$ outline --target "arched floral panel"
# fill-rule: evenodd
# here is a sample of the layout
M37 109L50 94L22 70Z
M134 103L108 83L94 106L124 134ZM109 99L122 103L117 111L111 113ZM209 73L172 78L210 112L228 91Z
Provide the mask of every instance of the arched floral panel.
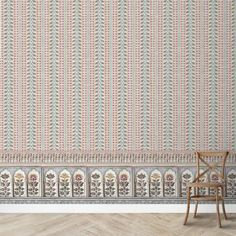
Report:
M156 170L155 170L151 172L150 177L150 197L162 197L163 195L163 184L162 175L160 171Z
M117 197L117 178L116 173L112 170L108 170L105 174L105 197Z
M209 189L205 187L200 187L202 188L198 188L196 191L196 194L204 195L208 195L208 191ZM203 182L203 183L208 181L208 175L206 172L199 180L199 182ZM204 170L202 169L200 169L200 174L203 173Z
M90 178L90 196L93 197L103 197L103 180L101 172L98 170L96 170L92 172Z
M15 172L14 177L14 196L17 197L25 197L27 196L26 177L25 172L21 170L19 170Z
M55 171L51 170L50 170L46 172L45 177L45 184L44 189L45 187L44 191L45 197L58 197L58 188L57 175Z
M5 170L3 170L0 174L0 197L13 197L13 190L12 181L12 177L9 171Z
M149 182L147 173L143 170L139 170L141 171L137 172L136 177L136 197L148 197L149 195Z
M215 171L212 171L210 174L210 182L215 183L217 183L221 181L219 178L219 177ZM215 189L213 188L209 188L210 193L211 195L215 195L216 193ZM220 193L220 189L218 189L219 194Z
M129 171L128 171L124 169L125 170L122 170L119 174L119 197L128 197L132 195L131 184L131 177Z
M62 197L72 197L72 180L70 172L66 170L64 170L60 172L59 177L59 196Z
M80 170L78 170L74 173L73 178L73 196L76 197L84 197L86 196L85 187L86 187L85 176L84 172Z
M236 170L232 170L228 172L227 177L227 197L234 198L235 200L236 196Z
M37 197L41 196L41 188L40 177L39 172L34 169L30 171L28 175L28 196L31 197Z
M165 197L172 197L177 196L176 181L176 173L172 170L170 169L166 171L164 177L164 193Z
M192 172L191 171L187 169L187 170L184 171L181 176L181 194L180 192L181 197L186 197L187 195L187 184L193 181L194 176Z

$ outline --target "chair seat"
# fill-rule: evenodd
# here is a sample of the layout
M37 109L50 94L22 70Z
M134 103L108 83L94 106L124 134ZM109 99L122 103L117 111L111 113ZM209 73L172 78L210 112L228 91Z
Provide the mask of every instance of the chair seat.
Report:
M201 200L208 201L216 201L216 196L212 195L194 195L190 197L192 200L196 200L201 201ZM220 201L224 199L223 198L222 196L218 196L218 200Z
M223 187L224 185L223 183L219 183L205 182L196 182L194 183L188 183L187 186L190 187L200 187L198 188L203 187L210 187L214 188L219 187Z

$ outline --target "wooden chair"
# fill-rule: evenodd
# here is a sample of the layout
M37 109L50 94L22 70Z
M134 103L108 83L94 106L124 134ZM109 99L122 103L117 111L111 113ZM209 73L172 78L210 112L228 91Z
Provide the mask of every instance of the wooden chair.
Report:
M199 201L216 201L216 207L218 222L218 226L221 227L221 222L219 210L219 200L222 204L223 213L226 220L227 219L224 202L225 184L225 165L229 152L196 152L197 173L196 177L191 183L187 184L187 210L184 222L184 225L186 225L189 213L190 207L190 201L193 200L195 201L195 205L194 218L197 214L198 205ZM217 182L201 182L201 178L209 171L213 171L219 177ZM214 194L204 195L199 194L199 188L207 188L214 189ZM209 162L209 157L211 160L211 157L216 158L221 162ZM200 169L201 166L208 167L201 172ZM194 193L191 197L191 189Z

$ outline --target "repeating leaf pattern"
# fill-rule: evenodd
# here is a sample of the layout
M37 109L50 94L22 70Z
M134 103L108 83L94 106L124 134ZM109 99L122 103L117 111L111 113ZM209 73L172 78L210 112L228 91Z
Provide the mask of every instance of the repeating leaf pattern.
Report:
M234 169L230 171L227 176L227 196L230 197L235 198L236 196L236 172Z
M29 167L20 169L15 167L0 169L0 198L12 199L15 198L40 199L61 199L69 201L73 199L98 199L105 198L106 200L130 199L163 200L172 198L173 201L186 199L186 184L192 181L196 173L195 169L183 167L167 169L164 167L158 167L154 168L146 167L141 169L137 167L124 169L115 167L111 168L98 167L89 169L69 167L65 169L57 168L45 169ZM231 167L226 169L226 189L225 194L226 200L231 200L235 198L236 192L236 171ZM220 180L215 172L211 172L209 175L205 175L199 180L203 182L209 180L217 182ZM214 194L215 189L201 188L198 193L203 195ZM194 190L192 190L192 194L197 194Z
M60 197L72 197L72 180L70 172L66 170L64 170L60 173L59 178L59 193Z
M20 170L19 170L15 172L14 177L14 197L25 197L27 196L26 181L26 176L24 171Z
M0 94L1 92L0 108L3 125L0 131L0 149L4 152L52 152L104 153L122 152L122 154L165 151L176 152L183 151L236 149L236 126L235 63L236 59L235 32L236 19L235 1L208 0L204 1L188 0L179 1L165 0L158 1L150 0L131 1L127 0L110 1L98 0L60 0L44 1L26 0L19 3L15 0L1 0L2 23L1 27L2 49Z
M57 197L58 195L58 184L57 175L55 171L51 170L50 170L46 172L45 176L45 180L44 193L45 197Z
M96 170L91 173L90 182L90 196L93 197L103 197L103 180L101 172L98 170Z
M176 173L172 170L170 169L166 171L164 177L164 196L167 197L173 197L177 195L176 182Z
M178 1L168 0L120 0L116 1L96 0L27 0L23 1L11 0L0 0L1 18L0 103L0 155L0 198L16 198L17 202L24 199L75 198L100 199L110 201L117 199L143 198L152 200L173 198L182 201L186 195L186 185L196 174L188 164L192 163L193 154L188 152L198 150L236 150L236 16L236 1L208 0L203 1L189 0ZM226 198L235 199L235 153L229 157L231 166L227 166ZM201 181L218 181L216 174L204 175ZM204 194L214 193L213 189L202 188L199 193ZM88 162L94 166L83 166ZM58 167L63 162L65 167ZM137 167L141 162L143 166Z
M122 170L119 174L119 197L126 197L131 196L131 190L130 173L126 170Z
M13 197L12 184L12 178L11 173L7 170L3 170L0 174L0 197Z
M105 197L117 197L117 182L116 173L112 170L108 170L105 174Z
M84 172L80 170L78 170L74 173L73 182L73 196L76 197L85 197L86 193L85 190L86 192L85 186L86 188L85 176Z
M34 169L33 170L29 172L28 177L28 197L40 197L41 195L41 188L40 175L38 171Z
M139 197L148 197L149 195L149 182L147 173L143 170L140 170L136 175L136 196Z

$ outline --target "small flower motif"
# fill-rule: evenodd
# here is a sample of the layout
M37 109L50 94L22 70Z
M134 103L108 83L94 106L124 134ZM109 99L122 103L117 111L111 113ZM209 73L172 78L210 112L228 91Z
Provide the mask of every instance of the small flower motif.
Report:
M100 175L96 173L92 175L92 178L95 179L99 179L100 177Z
M17 173L15 176L16 179L23 179L24 176L20 173Z
M50 173L45 176L49 179L52 179L56 176L54 174Z
M187 173L183 175L183 178L186 179L190 179L191 177L191 175Z
M156 173L155 173L150 176L154 179L156 179L160 178L160 175Z
M115 176L111 173L109 173L105 176L109 179L113 179Z
M35 174L31 174L30 177L30 181L36 181L37 180L37 176Z
M212 180L214 181L218 181L219 177L218 179L218 176L215 174L212 175Z
M82 179L82 175L80 174L76 174L75 179L77 181L81 181Z
M9 175L5 173L6 174L1 175L1 178L5 179L9 178Z
M140 179L144 179L146 176L146 175L142 173L136 176Z
M126 174L122 174L120 177L120 180L123 181L127 181L128 177Z
M62 173L60 176L60 178L64 179L68 179L69 177L70 176L66 173Z
M173 181L173 179L174 179L172 174L167 174L166 176L166 180L169 181Z
M236 178L236 174L231 173L231 174L228 175L228 178L232 179Z

